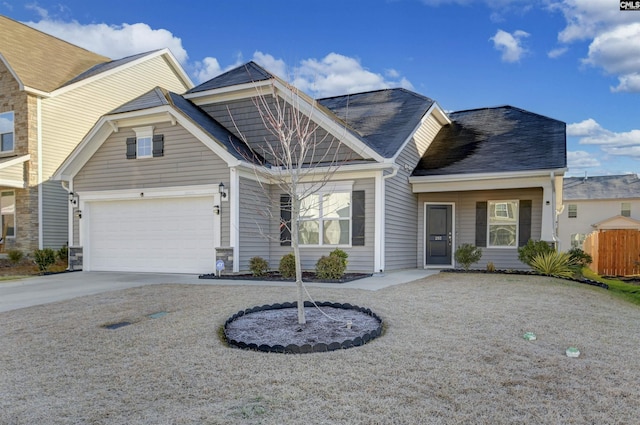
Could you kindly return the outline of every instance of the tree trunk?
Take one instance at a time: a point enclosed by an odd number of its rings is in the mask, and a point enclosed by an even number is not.
[[[296,277],[297,297],[298,321],[300,325],[306,324],[306,319],[304,307],[304,295],[302,277],[302,270],[298,234],[299,230],[298,225],[298,218],[300,214],[300,202],[295,194],[291,199],[291,244],[294,252],[295,260]]]

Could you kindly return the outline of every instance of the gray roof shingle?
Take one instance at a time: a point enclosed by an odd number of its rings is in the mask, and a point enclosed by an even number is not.
[[[442,128],[414,170],[413,175],[420,176],[519,171],[562,168],[566,168],[566,123],[510,106],[503,106],[455,112],[449,115],[452,123]]]
[[[625,175],[597,176],[587,177],[565,177],[563,185],[563,197],[565,201],[578,200],[628,199],[636,198],[640,198],[640,178],[635,174],[627,174]]]
[[[351,129],[355,131],[365,143],[379,154],[386,158],[393,157],[398,151],[420,122],[421,118],[425,115],[434,103],[432,99],[404,89],[386,89],[376,91],[319,99],[320,104],[331,111]]]
[[[206,91],[220,88],[249,83],[267,80],[274,78],[272,74],[271,74],[254,62],[252,61],[217,76],[189,90],[187,93],[192,93]]]

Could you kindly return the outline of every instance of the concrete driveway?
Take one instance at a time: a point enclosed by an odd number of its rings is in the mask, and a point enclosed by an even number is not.
[[[294,286],[294,282],[267,282],[263,281],[199,279],[198,275],[110,272],[84,272],[80,271],[28,278],[14,281],[0,281],[0,312],[9,311],[22,308],[66,300],[82,296],[154,284],[198,284],[219,285]],[[439,272],[439,270],[411,269],[391,272],[342,284],[316,283],[307,283],[308,287],[319,286],[333,288],[345,288],[374,290],[419,279]]]

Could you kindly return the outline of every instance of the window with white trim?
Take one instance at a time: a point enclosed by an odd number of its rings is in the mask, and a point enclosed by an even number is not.
[[[8,237],[15,238],[15,191],[2,191],[0,194],[0,209],[1,217],[2,235]]]
[[[3,113],[0,113],[0,152],[10,152],[14,150],[14,112],[7,112]]]
[[[518,218],[519,200],[501,200],[499,201],[488,201],[488,247],[518,247]]]
[[[351,244],[352,198],[352,184],[346,185],[334,185],[324,188],[302,200],[298,225],[300,245],[324,245],[347,246]]]
[[[136,134],[136,158],[151,158],[153,155],[153,127],[143,127],[141,128],[135,128],[134,130]]]
[[[622,203],[621,204],[621,215],[624,217],[630,217],[631,215],[631,203],[624,202]]]

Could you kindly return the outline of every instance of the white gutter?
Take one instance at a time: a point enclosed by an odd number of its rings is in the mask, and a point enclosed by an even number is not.
[[[390,174],[384,176],[384,169],[379,171],[375,178],[375,220],[374,243],[374,273],[384,273],[385,266],[385,236],[386,232],[385,219],[385,205],[386,199],[385,188],[387,179],[395,177],[399,169],[398,165],[394,165]],[[386,169],[390,168],[387,165]]]
[[[42,104],[41,106],[42,99],[38,97],[36,98],[37,110],[37,152],[38,158],[37,175],[38,197],[38,245],[39,249],[43,249],[44,245],[43,216],[43,189],[42,185],[43,177],[43,166],[42,161],[43,157],[42,152]]]

